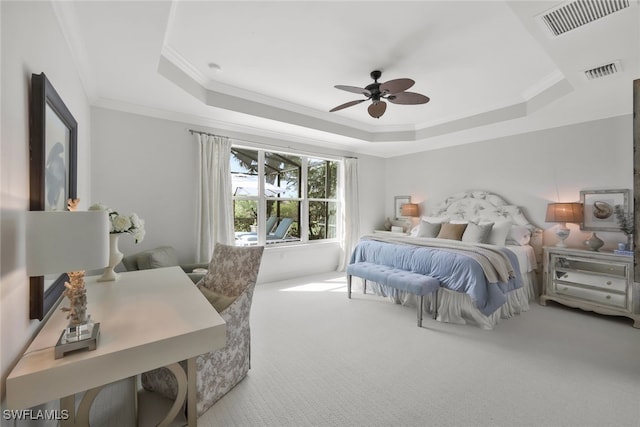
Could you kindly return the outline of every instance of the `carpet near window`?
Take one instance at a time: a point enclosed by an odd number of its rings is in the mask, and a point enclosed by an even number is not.
[[[491,332],[472,326],[441,323],[426,317],[421,328],[417,328],[414,308],[394,304],[385,298],[356,291],[351,300],[347,299],[344,274],[333,273],[257,285],[252,306],[252,368],[246,378],[197,420],[200,426],[248,427],[253,426],[293,427],[314,426],[581,426],[640,427],[640,330],[632,328],[630,319],[601,316],[552,304],[546,307],[533,303],[530,311],[502,321]]]

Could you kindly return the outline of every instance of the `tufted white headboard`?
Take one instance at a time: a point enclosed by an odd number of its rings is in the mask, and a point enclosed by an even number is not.
[[[515,225],[525,226],[530,229],[531,233],[530,245],[534,248],[537,260],[542,260],[542,242],[543,230],[531,223],[525,216],[519,206],[510,205],[501,197],[495,194],[485,191],[466,191],[454,194],[448,197],[430,212],[430,216],[441,217],[448,217],[449,219],[493,221],[500,220],[510,220]]]

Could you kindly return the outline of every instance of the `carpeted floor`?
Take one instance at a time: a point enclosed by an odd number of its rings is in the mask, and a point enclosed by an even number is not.
[[[271,426],[275,427],[340,426],[640,426],[640,330],[632,328],[630,319],[600,316],[551,304],[545,308],[534,302],[530,311],[502,322],[490,332],[472,326],[444,324],[425,317],[422,329],[416,326],[414,309],[393,304],[384,298],[356,293],[351,301],[347,299],[343,274],[328,274],[257,286],[252,306],[252,369],[244,380],[199,419],[200,426]]]

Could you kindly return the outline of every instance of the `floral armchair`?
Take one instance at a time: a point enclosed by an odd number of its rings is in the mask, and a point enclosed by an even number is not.
[[[217,310],[225,321],[227,326],[227,340],[225,348],[198,356],[196,360],[196,377],[197,415],[200,416],[244,378],[250,368],[250,321],[249,317],[253,294],[264,248],[264,246],[240,247],[216,244],[207,274],[196,285]],[[175,378],[167,368],[160,368],[142,374],[142,386],[147,390],[154,391],[168,398],[175,399],[177,392],[177,383]]]

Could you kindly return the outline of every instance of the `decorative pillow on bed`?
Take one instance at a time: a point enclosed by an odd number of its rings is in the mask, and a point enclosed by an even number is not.
[[[493,226],[489,235],[487,243],[500,246],[504,246],[508,234],[512,226],[512,222],[507,220],[502,221],[496,221]]]
[[[464,233],[468,225],[466,224],[458,224],[444,223],[441,227],[437,238],[444,239],[457,240],[461,240]]]
[[[416,237],[437,237],[440,231],[443,224],[441,223],[432,223],[421,219],[418,232]]]
[[[494,224],[493,222],[485,223],[481,225],[475,222],[469,221],[467,226],[462,236],[461,241],[471,243],[487,243],[491,231]]]
[[[512,225],[506,239],[506,244],[517,245],[523,246],[529,244],[531,236],[531,232],[529,228],[525,226],[516,225]]]
[[[430,223],[437,223],[441,224],[447,222],[449,222],[449,218],[447,217],[438,217],[422,216],[421,219],[422,221],[426,221]]]
[[[447,222],[454,224],[467,224],[470,222],[467,220],[454,219]]]

